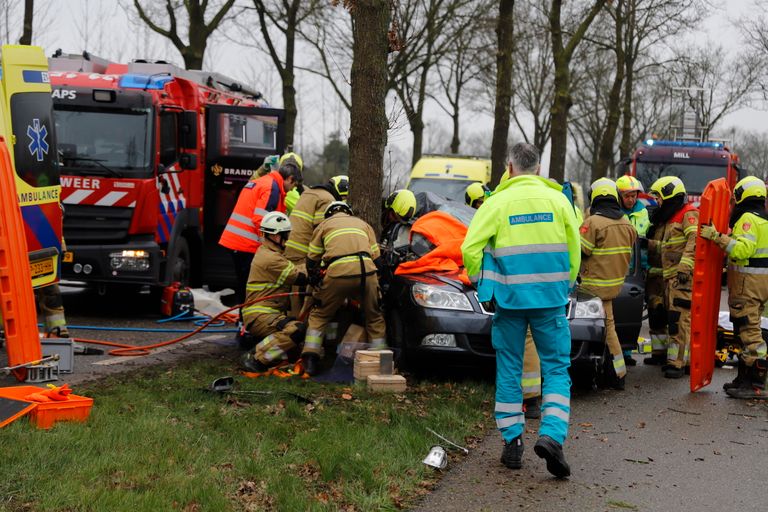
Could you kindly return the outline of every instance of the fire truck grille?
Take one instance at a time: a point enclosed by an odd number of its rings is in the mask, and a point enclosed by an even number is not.
[[[88,245],[117,243],[127,240],[133,209],[131,208],[84,205],[66,205],[64,217],[64,240],[69,245]]]

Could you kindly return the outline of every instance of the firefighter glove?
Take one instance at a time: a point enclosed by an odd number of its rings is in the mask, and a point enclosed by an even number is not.
[[[318,266],[319,267],[308,268],[308,278],[307,280],[309,285],[314,288],[318,288],[322,282],[323,278],[323,274],[322,269]]]
[[[721,234],[715,229],[713,225],[705,225],[701,225],[700,236],[705,239],[715,241]]]
[[[687,272],[682,272],[682,271],[677,273],[677,280],[678,284],[683,285],[685,285],[689,283],[691,275]]]

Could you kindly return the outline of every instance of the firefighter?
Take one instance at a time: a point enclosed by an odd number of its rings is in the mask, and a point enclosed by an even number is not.
[[[334,201],[327,207],[324,219],[315,230],[310,244],[306,262],[310,283],[315,289],[314,306],[309,315],[307,333],[302,354],[305,371],[311,375],[316,373],[322,350],[323,334],[327,325],[347,299],[358,299],[361,304],[366,332],[372,350],[386,348],[384,320],[380,305],[380,293],[377,272],[380,254],[373,229],[363,220],[353,216],[352,209],[343,201]]]
[[[649,228],[646,234],[648,242],[647,251],[647,261],[648,267],[646,275],[645,294],[646,308],[648,312],[648,324],[652,351],[650,356],[644,358],[644,365],[664,365],[667,360],[668,341],[667,312],[665,305],[665,291],[661,255],[661,241],[664,235],[664,224],[658,225],[653,222],[657,217],[651,214]]]
[[[259,235],[260,224],[265,214],[274,211],[285,212],[284,200],[286,193],[296,187],[301,181],[300,164],[294,159],[284,159],[278,170],[274,170],[263,176],[253,178],[244,186],[218,243],[231,251],[237,282],[236,297],[238,302],[242,302],[253,256],[261,244],[261,239]]]
[[[260,340],[253,350],[244,356],[242,362],[244,367],[251,371],[261,372],[289,358],[289,354],[301,344],[307,327],[292,317],[286,315],[289,305],[288,296],[253,303],[242,308],[242,316],[245,327],[256,339]],[[280,212],[270,212],[265,215],[260,224],[260,230],[263,241],[253,258],[248,279],[246,304],[255,299],[288,292],[292,285],[306,285],[306,275],[283,255],[291,228],[291,222],[285,214]]]
[[[766,374],[768,370],[766,343],[762,336],[761,317],[768,301],[768,213],[766,209],[766,184],[757,177],[746,177],[738,182],[734,190],[735,205],[729,223],[732,232],[730,236],[718,233],[712,225],[704,225],[701,229],[701,236],[714,242],[727,253],[730,263],[728,270],[728,280],[730,319],[733,324],[734,335],[739,337],[743,346],[739,359],[738,374],[733,382],[725,384],[724,388],[729,396],[742,399],[765,398]]]
[[[623,351],[616,333],[612,301],[619,295],[628,270],[633,246],[637,236],[637,232],[627,219],[620,206],[616,183],[607,178],[601,178],[592,183],[590,190],[590,215],[580,227],[582,260],[581,265],[581,288],[594,294],[602,300],[605,316],[606,344],[612,357],[612,365],[613,375],[608,384],[614,389],[623,390],[626,376],[626,365]]]
[[[396,223],[408,224],[415,215],[417,207],[416,197],[412,191],[405,189],[400,189],[393,192],[385,199],[383,217],[382,221],[383,231],[387,231],[387,228]]]
[[[539,438],[534,448],[535,454],[547,460],[547,468],[555,477],[565,478],[571,474],[561,447],[566,439],[570,412],[570,379],[569,375],[571,339],[565,308],[569,301],[569,289],[575,284],[580,262],[579,229],[573,207],[563,193],[560,185],[539,176],[540,168],[539,151],[531,145],[519,142],[511,148],[510,176],[475,214],[462,247],[463,259],[471,281],[477,288],[478,300],[495,304],[492,332],[497,364],[495,418],[504,442],[501,462],[510,469],[519,469],[522,465],[524,423],[523,396],[521,384],[526,331],[530,326],[541,362],[543,393]]]
[[[346,175],[333,176],[326,184],[309,188],[301,196],[290,216],[292,229],[286,245],[285,254],[286,258],[306,273],[305,262],[309,248],[309,244],[315,228],[322,222],[327,206],[334,201],[345,201],[348,196],[349,188],[349,181]],[[291,298],[291,314],[298,317],[303,302],[297,295]]]
[[[650,193],[657,201],[659,205],[651,220],[656,229],[663,229],[663,234],[648,241],[649,250],[660,250],[667,317],[668,339],[667,364],[661,367],[665,378],[680,378],[684,376],[689,362],[690,320],[691,297],[696,235],[698,227],[698,210],[687,202],[686,191],[682,180],[674,176],[664,176],[652,184]]]
[[[469,206],[475,209],[479,208],[487,197],[490,196],[491,192],[487,186],[478,182],[474,182],[465,188],[465,203]]]
[[[640,237],[645,237],[650,225],[648,211],[643,203],[638,200],[639,193],[644,191],[641,183],[634,177],[625,174],[616,180],[616,186],[618,190],[620,204],[622,211],[637,232]]]

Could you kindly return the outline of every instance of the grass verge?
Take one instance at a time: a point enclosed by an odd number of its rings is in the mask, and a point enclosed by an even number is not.
[[[0,510],[27,511],[181,510],[185,511],[224,510],[393,510],[407,507],[430,490],[440,475],[420,463],[432,445],[442,443],[426,431],[428,427],[469,446],[479,441],[491,423],[492,386],[486,383],[410,382],[406,395],[369,394],[364,388],[290,380],[236,378],[239,389],[290,391],[316,400],[314,405],[303,404],[287,395],[254,396],[242,395],[218,396],[202,390],[215,378],[231,372],[231,361],[191,362],[175,368],[153,368],[79,387],[74,392],[96,399],[90,419],[86,424],[60,423],[48,431],[36,430],[23,419],[0,431],[0,451],[5,459],[0,466]],[[462,455],[449,452],[454,464]]]

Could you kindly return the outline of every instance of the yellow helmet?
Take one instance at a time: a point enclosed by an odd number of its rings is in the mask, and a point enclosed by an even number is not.
[[[298,154],[293,152],[289,152],[281,156],[279,160],[279,165],[282,166],[287,160],[292,159],[298,164],[299,171],[303,172],[303,160]]]
[[[346,198],[349,193],[349,181],[348,176],[344,175],[338,175],[330,178],[329,183],[336,193],[338,197],[342,198]]]
[[[616,186],[619,192],[627,192],[631,191],[644,192],[644,189],[642,183],[634,177],[628,175],[624,175],[616,180]]]
[[[591,184],[590,189],[590,202],[594,202],[598,197],[605,196],[614,198],[618,203],[618,193],[616,184],[614,181],[607,178],[600,178]]]
[[[750,198],[760,198],[765,199],[767,195],[766,190],[766,184],[759,178],[752,176],[748,176],[739,181],[734,188],[734,196],[736,204],[739,204],[743,201]]]
[[[385,208],[390,209],[403,221],[407,221],[413,217],[416,212],[417,202],[415,196],[412,191],[405,189],[399,189],[390,194],[385,201]]]
[[[472,206],[474,202],[478,200],[483,199],[490,194],[490,190],[484,185],[478,182],[474,182],[466,187],[465,194],[465,201],[468,206]]]
[[[300,194],[298,190],[295,188],[286,194],[284,201],[286,208],[288,214],[290,214],[298,201]]]
[[[650,189],[651,194],[658,196],[663,200],[666,200],[679,195],[686,195],[686,190],[682,181],[677,176],[664,176],[655,181],[652,185]]]

